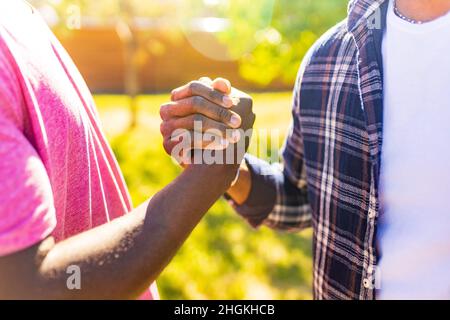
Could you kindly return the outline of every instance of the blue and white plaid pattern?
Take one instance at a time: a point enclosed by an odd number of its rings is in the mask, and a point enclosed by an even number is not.
[[[267,164],[253,163],[251,157],[246,159],[253,171],[272,171],[272,180],[277,190],[277,198],[271,213],[256,222],[251,221],[253,225],[264,224],[276,229],[297,230],[314,226],[314,294],[316,299],[373,299],[375,294],[374,285],[374,271],[377,261],[375,237],[379,206],[378,193],[382,131],[383,104],[382,97],[382,69],[381,42],[385,19],[387,0],[355,0],[350,2],[348,18],[328,32],[317,42],[304,59],[294,91],[293,112],[293,124],[283,151],[283,171]],[[380,29],[372,28],[374,13],[382,18]],[[237,207],[240,213],[251,220],[251,209],[241,210]]]

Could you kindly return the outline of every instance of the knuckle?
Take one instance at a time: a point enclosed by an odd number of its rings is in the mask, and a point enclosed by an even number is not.
[[[218,116],[221,121],[228,121],[230,119],[231,115],[231,114],[227,109],[221,107],[217,108],[217,112],[216,110]]]
[[[194,85],[194,81],[192,81],[188,83],[188,89],[190,92],[191,93],[192,93]]]
[[[162,105],[160,108],[160,116],[162,120],[167,120],[169,118],[169,114],[170,106],[168,105]]]
[[[205,101],[202,97],[198,96],[194,96],[192,100],[194,107],[196,110],[203,109],[205,106]]]
[[[163,147],[166,152],[166,153],[170,154],[172,150],[172,142],[171,144],[170,140],[165,139],[163,142]]]
[[[199,123],[203,123],[202,124],[206,122],[204,117],[203,116],[203,115],[196,113],[198,114],[194,114],[192,118],[193,122],[193,125],[196,125],[194,124],[201,122]]]
[[[201,84],[199,83],[201,82],[196,81],[192,81],[191,83],[190,81],[188,88],[189,86],[189,90],[191,94],[194,94],[199,91],[199,88]]]
[[[206,76],[204,76],[200,78],[199,81],[203,81],[210,82],[212,81],[212,79]]]
[[[163,136],[169,136],[173,130],[173,126],[172,121],[163,121],[165,122],[161,123],[160,129]]]
[[[215,90],[210,90],[208,95],[210,96],[208,97],[214,101],[222,101],[222,99],[223,95],[219,92]]]

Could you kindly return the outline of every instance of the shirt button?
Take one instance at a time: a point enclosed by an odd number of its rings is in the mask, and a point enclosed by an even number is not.
[[[371,284],[369,280],[370,279],[365,278],[363,281],[363,285],[366,289],[370,289],[371,288]]]
[[[376,217],[376,213],[375,210],[370,209],[368,215],[369,218],[372,219]]]

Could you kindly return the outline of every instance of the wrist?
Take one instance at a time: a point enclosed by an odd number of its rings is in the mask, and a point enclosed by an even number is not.
[[[251,175],[247,165],[245,161],[243,161],[239,168],[238,172],[233,182],[230,186],[227,191],[227,195],[232,199],[239,205],[242,205],[247,199],[250,193],[251,187]]]
[[[241,168],[239,166],[239,169],[238,169],[235,177],[230,186],[230,189],[234,187],[237,183],[239,179],[240,175]]]
[[[210,165],[204,164],[199,165],[192,165],[188,168],[197,174],[201,175],[210,179],[210,183],[216,182],[224,185],[225,190],[231,187],[236,178],[239,171],[240,165],[224,165],[214,164]]]

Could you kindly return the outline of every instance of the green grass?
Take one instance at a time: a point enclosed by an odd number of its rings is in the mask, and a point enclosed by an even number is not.
[[[312,278],[311,237],[311,230],[296,234],[279,233],[264,227],[258,230],[253,230],[232,210],[228,203],[221,199],[214,205],[158,280],[158,285],[163,299],[310,299]],[[159,131],[159,106],[168,99],[168,95],[155,95],[139,97],[139,120],[137,128],[127,131],[129,118],[127,97],[121,96],[95,96],[104,128],[116,154],[131,193],[134,204],[137,205],[160,190],[180,173],[180,169],[164,152]],[[257,116],[256,129],[278,130],[284,135],[287,131],[290,119],[290,93],[253,94],[255,102],[255,112]]]

